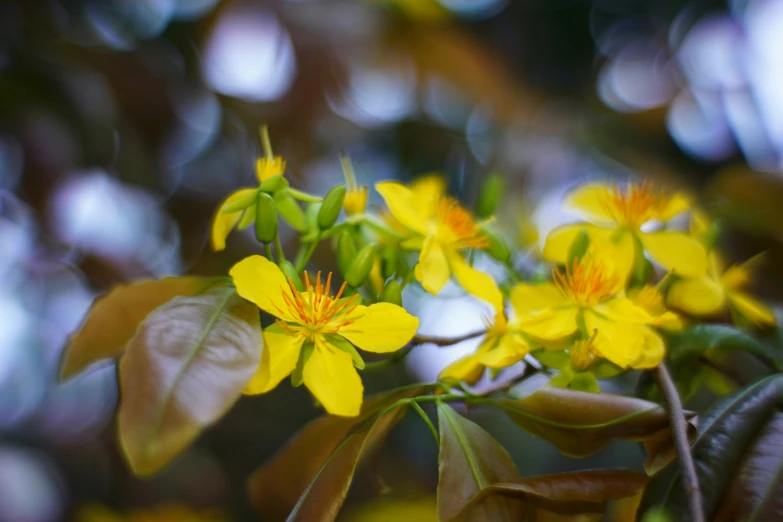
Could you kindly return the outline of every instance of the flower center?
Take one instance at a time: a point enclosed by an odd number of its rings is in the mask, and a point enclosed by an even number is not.
[[[636,228],[658,216],[669,202],[670,197],[661,190],[656,188],[646,180],[641,183],[628,182],[624,188],[613,183],[607,187],[601,199],[601,204],[605,211],[618,223],[629,227]]]
[[[592,365],[596,358],[596,356],[592,340],[576,340],[570,352],[571,362],[574,369],[578,371],[583,371],[588,369]]]
[[[308,274],[304,273],[306,291],[298,292],[290,278],[288,281],[292,294],[291,298],[283,291],[282,296],[291,315],[295,318],[300,328],[296,328],[282,320],[276,320],[277,324],[291,333],[304,331],[311,336],[317,333],[334,333],[341,327],[353,323],[349,320],[335,321],[339,316],[350,314],[358,305],[353,303],[358,298],[358,293],[345,300],[340,300],[346,286],[345,281],[335,296],[329,296],[330,292],[332,273],[328,274],[325,285],[321,285],[321,272],[318,271],[315,285],[311,284]]]
[[[634,300],[635,304],[649,312],[653,313],[656,311],[664,309],[663,297],[659,290],[654,286],[646,285],[640,289]]]
[[[572,265],[566,265],[564,270],[553,269],[553,280],[555,284],[566,298],[583,306],[591,306],[602,302],[614,296],[619,288],[621,280],[612,272],[607,270],[605,266],[597,264],[590,259],[583,257],[573,261]]]
[[[470,213],[461,206],[456,199],[448,197],[442,197],[438,203],[436,217],[438,224],[438,235],[441,240],[452,244],[458,248],[484,248],[488,246],[488,241],[481,232],[481,228],[476,223]]]

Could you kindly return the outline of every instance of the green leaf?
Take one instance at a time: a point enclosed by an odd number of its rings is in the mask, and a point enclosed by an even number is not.
[[[779,374],[763,379],[724,399],[706,413],[700,423],[698,436],[691,446],[701,487],[703,507],[708,520],[742,520],[746,522],[783,520],[783,415],[778,410],[783,404],[783,375]],[[680,520],[688,515],[682,479],[676,472],[674,478],[669,484],[667,493],[660,501],[672,515],[673,520]]]
[[[119,365],[121,400],[119,407],[119,436],[126,458],[137,475],[149,475],[161,469],[190,444],[205,427],[215,422],[234,404],[257,369],[263,345],[257,306],[238,297],[233,289],[223,288],[194,297],[177,297],[150,314],[139,327]]]
[[[215,279],[199,277],[170,277],[159,280],[138,282],[133,284],[117,286],[107,294],[97,299],[88,314],[79,331],[71,337],[64,351],[60,367],[60,379],[65,380],[75,375],[91,364],[101,360],[119,357],[125,350],[126,345],[133,336],[139,325],[150,312],[177,296],[193,296],[205,290],[215,283]]]
[[[474,496],[466,506],[458,520],[465,520],[466,515],[489,500],[498,496],[516,500],[523,508],[528,520],[583,520],[582,515],[603,515],[608,502],[628,498],[640,494],[648,482],[648,478],[644,473],[628,470],[589,470],[521,478],[515,478],[509,481],[493,484],[483,489]]]
[[[517,478],[517,472],[513,462],[503,447],[490,435],[479,426],[456,413],[452,408],[444,403],[437,403],[440,436],[438,496],[438,513],[440,521],[447,522],[453,520],[461,513],[468,502],[483,489],[497,482],[506,482]],[[521,512],[511,502],[496,498],[482,504],[461,520],[502,522],[520,520]]]
[[[270,461],[252,474],[248,482],[248,488],[252,503],[267,521],[285,520],[301,496],[305,505],[299,505],[300,513],[306,513],[302,509],[316,509],[320,506],[331,506],[334,511],[331,518],[316,518],[312,520],[332,520],[344,498],[351,481],[356,465],[381,438],[379,430],[390,428],[399,413],[389,412],[382,425],[377,417],[379,413],[398,401],[419,395],[431,389],[429,385],[414,385],[365,398],[360,415],[354,418],[331,416],[322,416],[305,425]],[[364,422],[379,423],[378,427],[372,428],[374,434],[363,443],[364,451],[359,450],[358,461],[350,455],[356,455],[357,438],[347,445],[341,443],[355,434],[369,435],[367,425],[356,431],[350,431]],[[293,518],[290,520],[306,520],[303,518]]]
[[[576,390],[595,393],[600,392],[600,387],[594,375],[588,371],[575,373],[570,383],[570,387]]]
[[[659,431],[669,426],[668,416],[660,405],[639,399],[603,393],[592,393],[546,386],[522,399],[485,399],[481,401],[502,408],[514,422],[529,432],[554,444],[562,453],[574,457],[586,457],[601,449],[614,439],[624,439],[642,441],[652,436],[660,436]]]

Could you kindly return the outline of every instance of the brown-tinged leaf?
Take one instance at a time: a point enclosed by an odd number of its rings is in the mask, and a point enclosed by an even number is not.
[[[649,476],[653,476],[665,468],[676,459],[676,453],[671,436],[670,428],[667,427],[647,437],[642,441],[644,445],[647,457],[644,463],[644,468]],[[697,427],[698,417],[691,417],[687,423],[689,440],[694,440],[697,434]]]
[[[704,414],[699,426],[699,433],[691,448],[702,493],[702,503],[707,519],[711,521],[741,520],[745,522],[762,522],[783,520],[783,431],[783,417],[779,410],[783,404],[783,374],[777,374],[758,381],[719,402]],[[646,505],[664,505],[675,521],[687,517],[687,505],[683,481],[679,473],[675,473],[664,495],[656,498],[652,494],[644,496]]]
[[[437,492],[439,520],[445,522],[453,520],[462,512],[465,505],[481,491],[495,483],[513,481],[517,476],[515,465],[505,449],[488,433],[476,424],[460,415],[445,403],[438,403],[438,414],[440,437],[439,466],[439,479]],[[499,522],[519,520],[521,513],[515,503],[496,497],[482,503],[460,520],[477,522],[490,520]]]
[[[305,425],[269,462],[253,473],[248,481],[248,488],[251,501],[265,519],[271,521],[284,520],[293,509],[303,492],[351,429],[393,404],[399,400],[422,394],[432,387],[424,385],[413,385],[365,398],[360,415],[354,418],[339,417],[326,415],[318,418]]]
[[[127,459],[136,475],[149,475],[159,470],[190,444],[204,428],[217,420],[234,404],[257,369],[263,345],[258,308],[238,297],[232,288],[222,288],[194,297],[176,297],[150,314],[142,323],[119,364],[121,399],[119,409],[119,436]]]
[[[643,473],[621,469],[619,470],[590,470],[513,479],[502,483],[493,484],[481,490],[466,505],[459,520],[465,520],[464,515],[472,512],[490,500],[499,496],[516,500],[529,520],[574,520],[591,519],[596,517],[600,520],[605,511],[607,502],[633,497],[643,490],[649,478]]]
[[[190,277],[173,277],[118,286],[96,300],[89,312],[79,331],[71,337],[63,353],[60,369],[60,379],[65,380],[75,375],[91,364],[100,360],[119,357],[124,351],[127,343],[133,336],[139,325],[150,312],[177,296],[192,296],[204,291],[215,282],[214,278]]]
[[[505,410],[514,422],[529,432],[554,444],[562,453],[574,457],[586,457],[600,450],[612,440],[618,438],[641,441],[648,439],[668,427],[668,418],[663,408],[654,403],[634,398],[602,393],[592,393],[547,386],[522,399],[495,399],[486,401]]]

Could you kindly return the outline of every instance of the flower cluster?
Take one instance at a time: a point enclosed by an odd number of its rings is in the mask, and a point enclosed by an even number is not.
[[[284,176],[285,160],[272,154],[266,131],[262,132],[265,154],[257,163],[258,187],[238,190],[222,203],[213,222],[212,246],[223,250],[229,231],[255,224],[256,234],[266,253],[240,260],[229,272],[238,293],[269,315],[271,324],[263,330],[264,344],[261,363],[245,393],[267,393],[289,375],[295,387],[303,383],[330,414],[358,416],[364,390],[358,371],[366,367],[360,351],[387,354],[415,344],[418,321],[402,307],[402,289],[416,281],[429,294],[439,294],[450,281],[490,306],[484,338],[476,352],[448,366],[442,373],[443,382],[476,382],[488,367],[495,372],[531,357],[554,374],[551,384],[598,392],[598,379],[611,377],[629,369],[651,369],[665,358],[666,331],[675,331],[702,316],[720,316],[726,309],[742,324],[760,326],[775,323],[771,311],[742,290],[750,278],[751,262],[726,269],[715,249],[715,228],[686,195],[644,182],[588,182],[572,190],[563,202],[583,220],[554,229],[543,240],[543,249],[526,239],[527,256],[539,256],[538,265],[552,272],[544,279],[516,270],[512,249],[491,227],[502,189],[495,177],[486,183],[473,212],[448,193],[443,178],[429,174],[407,185],[387,180],[374,185],[386,207],[379,209],[368,208],[369,188],[358,185],[349,158],[341,158],[347,184],[335,187],[322,198],[292,188]],[[340,274],[312,275],[305,270],[318,244],[330,241]],[[278,234],[278,215],[300,234],[300,249],[291,262],[287,259]],[[473,265],[482,256],[501,262],[508,278],[498,281]],[[526,219],[519,237],[537,238]],[[677,228],[690,215],[691,229]]]

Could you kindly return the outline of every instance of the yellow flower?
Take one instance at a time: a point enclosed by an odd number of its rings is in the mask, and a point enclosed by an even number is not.
[[[522,330],[534,338],[544,341],[562,340],[578,333],[584,339],[593,339],[592,349],[602,357],[623,368],[648,368],[656,366],[664,357],[664,344],[662,338],[650,327],[671,321],[671,311],[655,316],[622,295],[623,286],[621,277],[608,265],[602,263],[595,257],[586,255],[561,271],[553,271],[554,283],[544,283],[535,285],[520,283],[512,289],[510,299],[516,309],[529,312],[533,315],[521,324]]]
[[[409,189],[411,193],[410,204],[414,206],[417,214],[425,214],[431,211],[446,194],[447,185],[445,180],[441,175],[435,174],[428,174],[414,179],[410,184]],[[380,217],[388,226],[405,238],[410,238],[415,234],[402,223],[390,212],[384,211]]]
[[[483,341],[475,353],[462,358],[452,363],[441,372],[440,379],[452,379],[462,382],[473,384],[482,376],[485,367],[500,369],[510,366],[522,360],[530,352],[531,347],[522,335],[515,322],[510,323],[502,311],[496,313],[493,321],[487,325],[487,332]]]
[[[302,379],[304,384],[329,413],[348,417],[358,415],[362,401],[363,389],[361,380],[353,365],[362,363],[353,346],[375,353],[386,353],[396,351],[410,341],[418,327],[418,320],[400,307],[389,303],[381,303],[365,306],[355,303],[357,296],[341,299],[345,283],[335,297],[330,295],[331,273],[323,286],[319,275],[315,285],[311,285],[305,272],[306,291],[298,292],[275,264],[261,256],[251,256],[237,263],[230,271],[239,295],[255,304],[262,310],[276,317],[278,322],[264,330],[264,346],[261,363],[255,375],[244,392],[248,394],[260,394],[271,390],[284,378],[293,372],[301,356],[306,359],[302,368]]]
[[[706,251],[700,243],[685,233],[671,230],[646,231],[648,226],[667,222],[689,208],[689,201],[679,193],[670,194],[656,188],[646,181],[639,184],[629,182],[623,187],[612,184],[588,183],[571,192],[566,198],[566,203],[581,212],[592,224],[572,224],[559,227],[552,231],[547,238],[543,254],[546,259],[562,264],[566,262],[571,245],[581,230],[585,230],[592,241],[596,240],[609,241],[615,244],[630,257],[629,267],[633,265],[633,259],[640,259],[644,251],[653,260],[668,270],[685,277],[693,277],[703,275],[707,268]]]
[[[415,268],[415,277],[429,293],[437,295],[453,274],[457,281],[467,292],[488,302],[497,310],[503,307],[503,296],[490,276],[471,267],[463,258],[461,250],[487,247],[487,242],[480,227],[469,213],[455,199],[432,193],[428,199],[419,199],[417,194],[404,185],[394,182],[377,183],[376,188],[384,199],[393,217],[406,229],[409,236],[402,244],[403,248],[420,250],[419,261]]]
[[[235,227],[245,228],[254,222],[256,210],[255,200],[245,208],[234,212],[224,212],[229,206],[242,200],[251,198],[258,192],[258,188],[242,188],[229,195],[219,206],[213,220],[210,237],[212,249],[217,252],[225,249],[227,237]],[[270,178],[277,176],[283,176],[286,162],[281,156],[273,156],[266,126],[262,126],[260,133],[265,153],[264,157],[256,159],[256,175],[259,185]]]
[[[724,263],[714,251],[709,257],[710,265],[707,274],[699,277],[678,280],[671,285],[667,294],[667,304],[695,316],[713,316],[725,310],[727,306],[735,311],[755,325],[775,325],[775,316],[769,308],[742,290],[750,281],[753,266],[760,260],[760,256],[755,256],[742,264],[730,266],[727,270]]]

